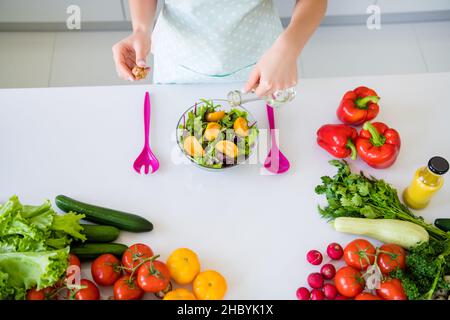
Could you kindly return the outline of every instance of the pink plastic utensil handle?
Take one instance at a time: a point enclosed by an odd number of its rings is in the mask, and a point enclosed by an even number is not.
[[[145,139],[144,146],[140,154],[135,161],[133,165],[134,170],[138,173],[142,173],[141,172],[142,167],[144,167],[144,173],[148,174],[150,170],[148,169],[151,167],[153,173],[157,171],[159,167],[159,162],[156,157],[151,150],[149,142],[150,124],[150,116],[151,110],[150,97],[147,91],[145,95],[144,108],[144,129]]]
[[[273,107],[267,104],[266,107],[269,125],[270,133],[272,142],[271,147],[272,151],[275,146],[276,150],[278,150],[278,148],[276,142],[275,131],[275,127],[274,112]]]
[[[280,174],[285,172],[289,170],[290,164],[288,160],[282,153],[279,149],[276,139],[275,130],[274,110],[271,106],[267,104],[266,107],[268,119],[271,138],[271,147],[268,155],[265,161],[264,166],[267,170],[271,172],[276,174]]]
[[[150,101],[149,92],[146,92],[145,96],[144,109],[144,121],[145,141],[145,146],[149,148],[149,142],[150,122],[151,106]]]

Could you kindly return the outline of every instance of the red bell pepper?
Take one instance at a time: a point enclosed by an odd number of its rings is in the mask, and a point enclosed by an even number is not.
[[[351,155],[351,159],[355,160],[357,154],[356,149],[354,143],[358,136],[357,130],[356,129],[343,124],[327,124],[318,129],[317,134],[317,142],[321,147],[334,156],[338,158],[345,158]]]
[[[337,116],[339,120],[346,124],[353,125],[360,125],[375,118],[378,114],[379,108],[378,102],[380,98],[375,91],[364,86],[360,86],[352,91],[348,91],[343,97],[337,110]]]
[[[356,146],[358,153],[362,160],[366,162],[371,167],[380,169],[389,167],[394,163],[399,153],[401,142],[399,134],[396,130],[389,128],[386,124],[379,122],[371,123],[367,121],[364,125],[356,142]]]

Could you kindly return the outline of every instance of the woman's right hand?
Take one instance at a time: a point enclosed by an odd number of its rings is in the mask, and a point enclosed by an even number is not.
[[[151,38],[149,33],[139,31],[135,31],[129,36],[116,43],[112,48],[114,62],[118,76],[123,79],[132,81],[137,80],[132,73],[132,68],[136,65],[150,69],[147,67],[146,58],[150,50],[151,44]]]

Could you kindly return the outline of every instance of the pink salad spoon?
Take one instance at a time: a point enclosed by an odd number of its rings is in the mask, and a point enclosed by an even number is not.
[[[145,141],[144,146],[142,151],[135,161],[133,165],[135,171],[140,174],[143,166],[145,174],[149,174],[149,169],[151,166],[151,174],[157,171],[159,167],[159,162],[156,157],[151,150],[149,143],[150,119],[151,107],[149,94],[147,91],[145,95],[144,110],[144,121],[145,137]]]
[[[271,148],[266,159],[264,163],[264,167],[269,171],[275,174],[280,174],[286,172],[290,168],[290,164],[288,160],[282,153],[279,149],[276,141],[275,130],[274,110],[271,106],[267,104],[266,106],[268,119],[271,138]]]

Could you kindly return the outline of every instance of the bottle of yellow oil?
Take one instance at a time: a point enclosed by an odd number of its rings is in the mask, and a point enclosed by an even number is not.
[[[422,209],[426,207],[435,193],[442,188],[444,181],[443,175],[449,170],[449,164],[447,160],[439,156],[435,156],[429,160],[428,165],[420,168],[416,172],[412,182],[403,192],[403,200],[407,206],[413,209]]]

